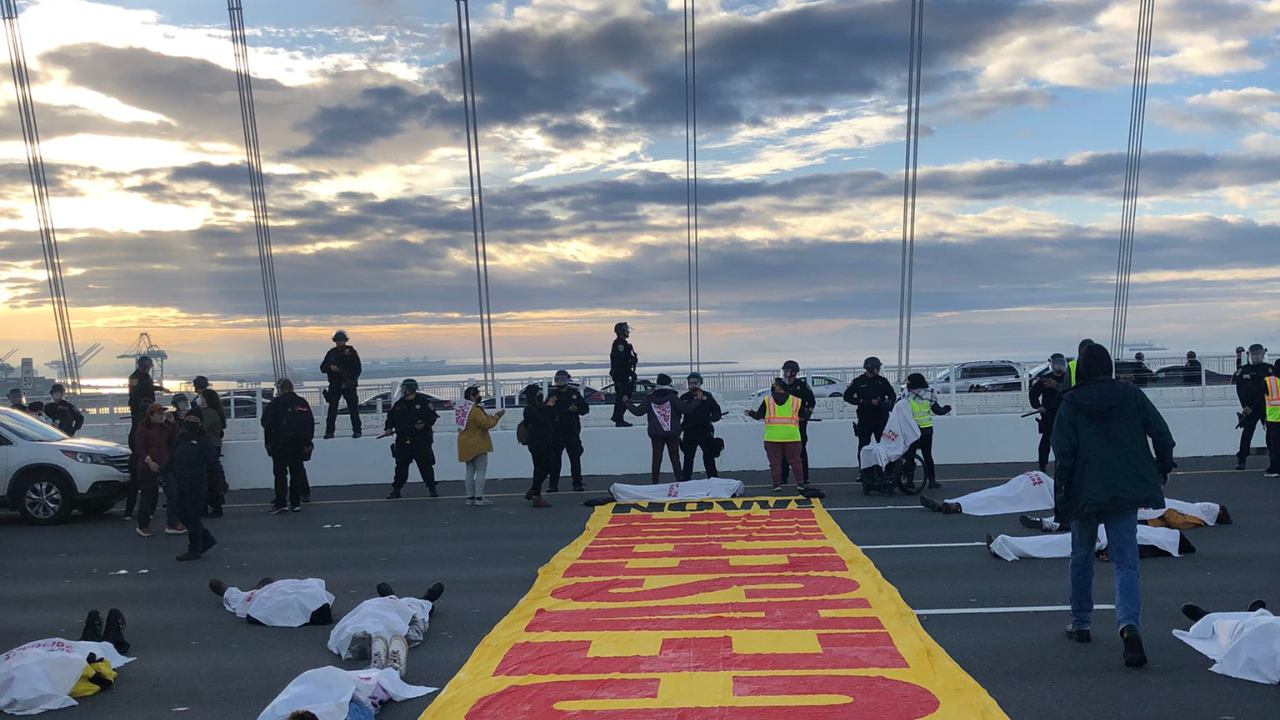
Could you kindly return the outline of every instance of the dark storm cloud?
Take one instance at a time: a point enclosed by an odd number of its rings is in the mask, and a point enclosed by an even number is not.
[[[461,105],[452,103],[437,92],[415,94],[400,86],[388,85],[363,89],[356,104],[320,107],[309,119],[298,124],[297,128],[312,137],[311,141],[299,149],[287,152],[285,157],[298,158],[319,158],[348,156],[371,144],[399,135],[410,125],[424,125],[445,119],[455,120],[451,112],[461,113]]]

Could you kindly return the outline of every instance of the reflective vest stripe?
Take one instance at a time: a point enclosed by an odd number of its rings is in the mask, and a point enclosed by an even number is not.
[[[1074,387],[1076,384],[1076,377],[1077,361],[1073,360],[1068,363],[1070,372],[1071,384]]]
[[[776,403],[771,395],[766,398],[765,437],[765,442],[799,442],[801,438],[799,426],[799,416],[800,402],[793,396],[788,398],[786,402],[780,405]]]
[[[1280,379],[1275,376],[1269,376],[1265,379],[1266,385],[1266,404],[1267,422],[1273,422],[1280,423]]]
[[[911,396],[910,401],[914,420],[919,428],[933,427],[933,419],[931,405],[928,401],[915,399],[917,398]]]

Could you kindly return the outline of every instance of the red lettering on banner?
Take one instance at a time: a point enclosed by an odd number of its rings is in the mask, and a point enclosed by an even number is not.
[[[827,633],[817,635],[821,653],[736,653],[731,637],[704,637],[670,638],[663,640],[659,654],[652,656],[590,656],[591,641],[518,642],[506,654],[494,674],[500,676],[595,675],[608,674],[761,671],[802,671],[889,668],[896,669],[909,667],[887,632]]]
[[[731,548],[724,547],[728,543],[699,543],[678,545],[669,549],[665,548],[641,550],[637,548],[646,544],[662,544],[649,541],[641,541],[624,545],[605,545],[597,546],[593,543],[583,550],[580,560],[623,560],[665,558],[715,558],[743,556],[792,555],[837,555],[836,551],[833,547],[825,546],[770,548],[765,547]]]
[[[794,676],[734,677],[733,684],[734,697],[777,697],[780,701],[766,705],[728,707],[632,708],[597,710],[560,710],[557,704],[574,701],[617,700],[653,700],[659,695],[660,679],[626,679],[575,680],[510,686],[477,702],[466,715],[467,720],[652,720],[773,720],[786,713],[801,716],[807,720],[917,720],[933,714],[939,707],[939,701],[928,689],[903,681],[871,676]],[[804,703],[806,695],[824,702],[831,696],[842,696],[846,702],[823,705]]]
[[[605,562],[591,563],[577,562],[569,566],[563,574],[563,578],[640,576],[649,577],[679,575],[712,575],[757,574],[762,572],[789,573],[847,572],[849,568],[840,556],[814,556],[804,555],[793,557],[786,551],[781,550],[774,554],[786,557],[783,563],[733,565],[730,559],[680,560],[675,567],[627,567],[628,562]]]
[[[833,597],[850,594],[859,590],[860,584],[852,578],[838,576],[804,575],[781,576],[775,575],[740,576],[711,578],[680,583],[670,586],[645,589],[645,579],[618,578],[596,581],[580,582],[556,588],[550,593],[554,599],[582,602],[606,602],[639,603],[695,597],[702,594],[741,588],[746,599]]]
[[[633,515],[611,516],[607,526],[632,525],[672,524],[678,525],[699,524],[716,522],[749,523],[775,523],[781,520],[798,520],[814,522],[814,513],[810,508],[800,510],[771,510],[764,514],[753,514],[744,512],[739,514],[721,513],[674,518],[649,515]]]
[[[812,600],[775,600],[751,603],[742,602],[590,609],[558,610],[539,609],[525,628],[525,632],[567,632],[722,630],[875,630],[883,627],[879,619],[872,616],[823,616],[822,611],[866,610],[871,604],[864,598]]]
[[[647,540],[658,541],[670,538],[702,538],[707,541],[742,539],[754,539],[767,540],[775,537],[798,534],[815,539],[827,539],[819,527],[796,524],[789,524],[763,528],[737,527],[711,528],[703,527],[684,527],[631,529],[621,528],[614,532],[606,532],[607,528],[598,533],[597,540],[621,540],[640,541]]]
[[[685,536],[653,536],[618,538],[597,538],[590,543],[589,547],[599,547],[630,546],[640,544],[696,544],[712,542],[773,542],[794,540],[815,541],[826,541],[827,537],[819,530],[811,531],[787,531],[764,533],[730,533],[700,534]]]

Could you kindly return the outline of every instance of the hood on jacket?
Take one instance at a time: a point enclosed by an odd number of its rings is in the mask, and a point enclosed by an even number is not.
[[[1062,402],[1070,404],[1092,420],[1104,420],[1121,405],[1132,392],[1140,392],[1131,386],[1120,382],[1112,378],[1101,378],[1076,386],[1064,394]]]
[[[668,395],[678,395],[673,387],[665,385],[657,385],[650,394],[651,397],[656,397]]]

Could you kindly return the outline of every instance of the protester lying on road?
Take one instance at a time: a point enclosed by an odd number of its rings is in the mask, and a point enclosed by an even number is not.
[[[332,604],[336,598],[327,591],[323,580],[313,578],[301,580],[291,579],[276,581],[269,577],[263,579],[247,593],[214,578],[208,582],[210,590],[222,599],[224,607],[238,617],[247,619],[249,623],[276,627],[299,627],[305,625],[332,625]]]
[[[1280,619],[1267,610],[1265,601],[1255,599],[1244,612],[1211,612],[1192,604],[1183,605],[1182,613],[1195,623],[1188,631],[1174,630],[1173,635],[1214,661],[1210,671],[1227,676],[1267,684],[1280,684]]]
[[[123,655],[131,646],[124,638],[125,618],[119,609],[111,609],[104,624],[100,611],[93,610],[89,613],[79,642],[53,638],[31,642],[0,655],[0,711],[16,715],[30,715],[77,705],[76,699],[91,696],[112,686],[117,676],[116,669],[134,660]]]
[[[377,585],[378,597],[364,601],[339,621],[331,632],[328,643],[329,650],[345,659],[370,659],[375,667],[396,666],[402,673],[407,663],[407,649],[422,643],[429,625],[429,618],[435,604],[444,593],[444,585],[438,582],[431,586],[422,598],[398,597],[388,583],[384,582]]]
[[[1165,509],[1138,509],[1137,514],[1139,523],[1154,527],[1164,527],[1180,530],[1184,530],[1199,527],[1232,524],[1233,521],[1225,506],[1210,502],[1201,502],[1191,503],[1170,498],[1165,498]],[[1025,527],[1046,532],[1065,532],[1068,528],[1058,523],[1051,518],[1025,515],[1019,517],[1020,523]]]
[[[387,668],[356,671],[346,671],[330,666],[307,671],[293,680],[258,717],[258,720],[371,720],[382,706],[393,701],[402,701],[430,694],[438,689],[411,685],[404,682],[394,670]]]
[[[1071,556],[1072,537],[1066,533],[1025,537],[1002,535],[997,537],[987,536],[987,545],[992,555],[1010,561],[1027,558],[1041,559],[1050,558],[1067,558]],[[1195,547],[1178,530],[1141,525],[1137,526],[1138,558],[1167,557],[1177,557],[1195,552]],[[1109,560],[1105,528],[1099,525],[1095,553],[1104,562]]]
[[[1032,471],[1015,477],[1004,484],[940,502],[921,494],[920,505],[932,511],[947,514],[961,513],[978,516],[1033,512],[1052,509],[1054,505],[1054,479],[1040,471]]]

